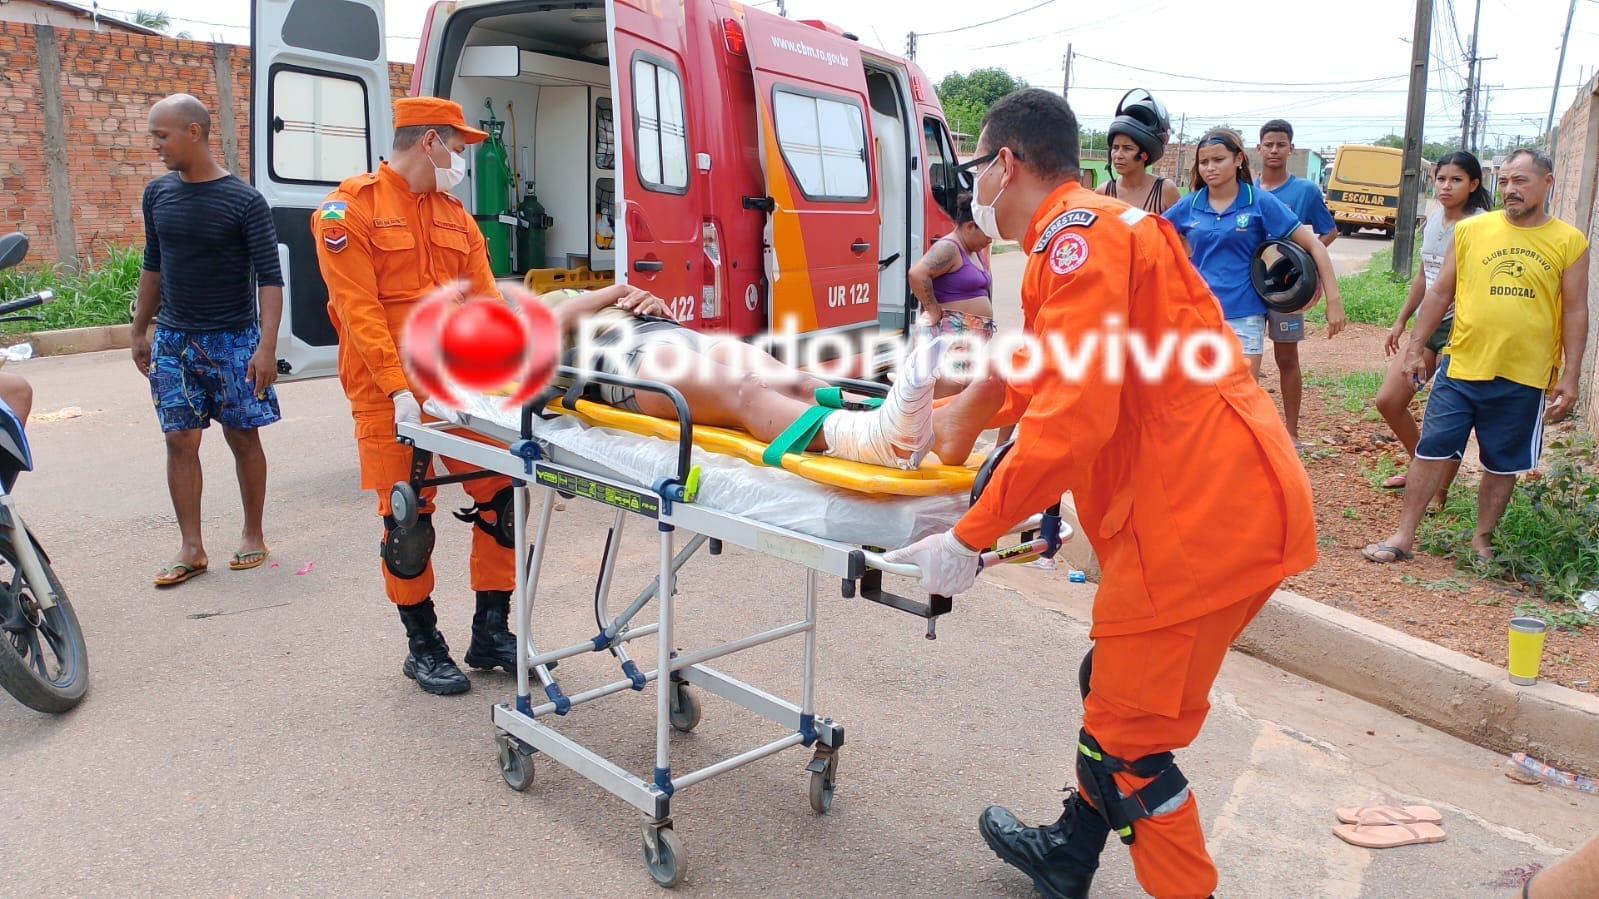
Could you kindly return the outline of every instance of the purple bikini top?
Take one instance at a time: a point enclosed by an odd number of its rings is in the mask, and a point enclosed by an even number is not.
[[[990,273],[973,262],[961,243],[953,238],[946,236],[938,240],[948,240],[954,243],[963,260],[962,266],[954,271],[932,278],[932,284],[935,300],[941,303],[978,298],[987,299],[992,279]]]

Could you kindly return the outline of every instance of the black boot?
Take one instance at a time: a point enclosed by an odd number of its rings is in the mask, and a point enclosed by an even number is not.
[[[437,621],[432,599],[428,598],[421,603],[409,606],[399,606],[399,613],[407,633],[410,651],[402,667],[403,675],[416,681],[419,687],[427,692],[439,695],[452,695],[470,690],[470,682],[451,659],[448,646],[436,626]]]
[[[1108,823],[1072,787],[1071,795],[1063,802],[1064,812],[1054,824],[1035,827],[1026,827],[1004,808],[992,805],[981,814],[979,828],[985,840],[1000,859],[1018,868],[1031,877],[1038,892],[1049,899],[1086,899],[1110,830]]]
[[[507,674],[516,675],[516,636],[507,628],[511,595],[510,591],[476,591],[477,608],[472,621],[471,642],[464,658],[466,663],[476,669],[502,668]]]

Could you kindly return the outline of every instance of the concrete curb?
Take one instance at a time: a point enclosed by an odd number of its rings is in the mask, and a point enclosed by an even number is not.
[[[1388,709],[1485,748],[1504,753],[1524,751],[1542,761],[1568,771],[1599,776],[1599,698],[1545,681],[1526,688],[1510,683],[1505,670],[1290,592],[1278,591],[1233,647],[1275,666]]]
[[[34,357],[65,355],[119,349],[131,348],[131,323],[122,325],[41,331],[15,335],[14,343],[32,343]]]

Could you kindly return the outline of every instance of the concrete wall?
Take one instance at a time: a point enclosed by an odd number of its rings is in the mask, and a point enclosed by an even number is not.
[[[249,132],[250,48],[123,32],[0,22],[0,72],[13,73],[0,81],[0,186],[10,202],[0,205],[0,231],[21,231],[30,239],[29,265],[91,262],[104,256],[107,245],[143,245],[141,198],[146,182],[166,172],[149,149],[146,133],[147,110],[156,101],[175,92],[192,93],[206,103],[213,117],[212,150],[228,169],[248,181],[251,149]],[[402,96],[409,88],[410,64],[391,64],[391,91]]]

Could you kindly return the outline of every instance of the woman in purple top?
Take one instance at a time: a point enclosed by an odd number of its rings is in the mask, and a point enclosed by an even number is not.
[[[919,341],[942,335],[970,335],[979,344],[986,343],[997,331],[992,308],[992,275],[983,265],[979,255],[992,242],[973,221],[970,193],[962,192],[957,198],[955,231],[936,240],[926,254],[909,269],[908,276],[911,291],[920,303],[921,311],[911,331]],[[962,386],[940,380],[936,395],[944,396],[959,392]],[[969,366],[957,362],[951,366],[958,372],[964,372]]]

